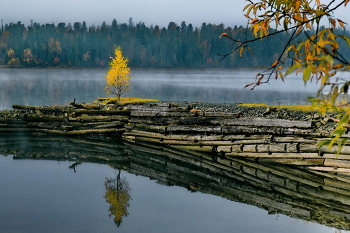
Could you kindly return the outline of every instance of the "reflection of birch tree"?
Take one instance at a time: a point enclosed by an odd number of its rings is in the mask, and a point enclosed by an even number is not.
[[[131,189],[125,177],[121,178],[121,170],[119,170],[117,177],[113,179],[106,178],[106,180],[104,184],[106,189],[105,200],[110,204],[109,211],[110,212],[109,216],[114,216],[114,220],[118,227],[119,227],[122,221],[122,218],[128,216],[129,212],[128,214],[127,208],[129,207],[129,201],[131,198],[130,193]]]

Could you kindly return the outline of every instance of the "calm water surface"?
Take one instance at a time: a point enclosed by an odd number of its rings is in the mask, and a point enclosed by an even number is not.
[[[193,193],[184,188],[176,186],[164,186],[146,177],[136,175],[123,170],[122,175],[128,182],[131,189],[131,197],[128,217],[123,218],[122,224],[118,227],[109,215],[109,206],[104,197],[106,191],[104,185],[106,178],[116,178],[117,170],[105,164],[85,163],[76,166],[76,172],[69,168],[74,161],[28,160],[14,160],[12,154],[5,156],[0,154],[0,232],[9,233],[54,232],[184,232],[316,232],[334,233],[339,231],[322,225],[288,217],[280,214],[269,215],[267,211],[257,207],[228,200],[218,196],[197,192]],[[133,78],[133,85],[128,96],[166,100],[206,101],[211,102],[283,103],[292,104],[305,102],[305,98],[314,94],[317,87],[311,85],[305,87],[299,78],[292,78],[287,82],[273,82],[253,91],[242,89],[246,84],[252,82],[256,71],[236,70],[135,70]],[[0,69],[0,109],[9,109],[14,104],[38,105],[67,104],[76,98],[78,102],[88,102],[104,96],[104,70],[48,70]]]
[[[301,78],[290,75],[284,83],[280,80],[271,80],[270,84],[261,85],[252,91],[248,88],[244,89],[244,85],[254,82],[254,78],[257,71],[240,69],[219,70],[133,70],[133,84],[130,91],[126,95],[130,97],[150,98],[162,100],[187,101],[195,101],[219,103],[245,103],[300,104],[306,103],[306,98],[314,95],[317,89],[317,84],[311,83],[305,86]],[[79,102],[89,102],[95,100],[100,97],[107,97],[104,90],[105,82],[105,70],[51,70],[29,69],[0,69],[0,108],[5,109],[11,108],[12,104],[40,105],[61,104],[66,104],[73,101],[74,97]]]

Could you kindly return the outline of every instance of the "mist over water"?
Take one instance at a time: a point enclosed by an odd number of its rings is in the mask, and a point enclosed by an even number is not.
[[[209,70],[205,69],[189,70],[183,69],[177,70],[173,69],[151,70],[132,69],[132,85],[130,90],[125,96],[130,97],[148,98],[162,100],[222,103],[256,103],[279,104],[305,104],[307,97],[315,95],[318,86],[314,83],[309,83],[305,86],[301,78],[293,75],[288,76],[285,81],[272,79],[269,84],[261,85],[252,90],[243,86],[253,82],[257,71],[246,69],[219,69]],[[13,104],[32,105],[42,105],[67,104],[75,99],[79,102],[89,102],[107,96],[104,90],[106,69],[78,70],[52,69],[0,69],[0,109],[10,109]]]

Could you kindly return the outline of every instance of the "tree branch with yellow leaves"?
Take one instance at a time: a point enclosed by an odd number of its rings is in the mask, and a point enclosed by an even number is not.
[[[344,107],[344,103],[337,103],[337,97],[341,94],[347,94],[350,86],[350,80],[340,79],[339,74],[350,70],[350,66],[349,59],[342,55],[341,51],[350,48],[350,38],[336,31],[337,27],[345,29],[346,22],[340,19],[335,17],[336,10],[342,7],[346,7],[350,0],[337,1],[333,0],[326,4],[319,0],[247,0],[248,3],[243,10],[248,21],[247,26],[247,32],[251,31],[255,38],[249,40],[241,41],[229,36],[226,32],[220,35],[237,43],[237,44],[229,53],[221,55],[221,60],[239,51],[241,57],[244,50],[249,49],[249,44],[282,33],[290,33],[289,39],[285,44],[278,58],[269,67],[265,67],[264,71],[257,74],[254,82],[246,85],[252,89],[264,83],[268,83],[273,75],[283,80],[288,75],[292,73],[301,73],[305,85],[308,81],[315,80],[320,84],[317,98],[308,99],[315,105],[319,106],[323,114],[330,109],[341,112],[340,119],[337,126],[332,135],[338,140],[345,131],[345,125],[349,124],[350,108],[348,102]],[[329,87],[330,91],[330,95],[321,95],[325,87]],[[296,38],[302,35],[305,37],[302,41],[296,41]],[[340,47],[340,41],[344,41],[347,46]],[[328,144],[331,146],[337,141],[333,140]]]

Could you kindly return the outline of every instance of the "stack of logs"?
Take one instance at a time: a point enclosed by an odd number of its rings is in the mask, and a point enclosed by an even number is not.
[[[167,103],[155,103],[153,104],[131,105],[122,109],[107,110],[97,109],[82,109],[77,106],[59,107],[51,106],[43,107],[14,105],[12,111],[0,111],[0,133],[34,133],[58,135],[78,135],[93,138],[107,138],[120,137],[129,142],[156,144],[188,151],[206,152],[212,155],[214,161],[221,161],[217,159],[242,158],[248,159],[261,163],[277,163],[300,166],[309,169],[345,174],[350,173],[350,146],[345,145],[337,155],[337,145],[330,149],[326,147],[318,148],[317,143],[321,140],[325,140],[330,132],[321,128],[312,120],[299,120],[271,119],[264,116],[258,117],[245,117],[239,113],[206,112],[188,107],[181,107]],[[348,133],[343,137],[349,137]]]
[[[13,106],[15,114],[10,112],[7,115],[4,110],[0,119],[0,133],[39,133],[57,135],[100,135],[104,134],[111,135],[116,135],[124,133],[124,127],[127,122],[130,111],[126,110],[91,110],[80,108],[53,106],[42,107],[38,106],[31,106],[15,105]]]
[[[243,157],[262,163],[278,163],[301,166],[305,168],[338,173],[350,173],[350,146],[344,146],[339,154],[336,153],[338,148],[336,146],[330,149],[327,147],[317,148],[317,143],[321,140],[326,140],[329,133],[316,127],[312,120],[303,121],[279,119],[271,119],[260,117],[241,117],[239,113],[228,113],[204,112],[194,109],[172,106],[168,104],[130,106],[130,120],[123,138],[129,141],[147,143],[155,143],[190,151],[207,152],[213,154],[213,160]]]

